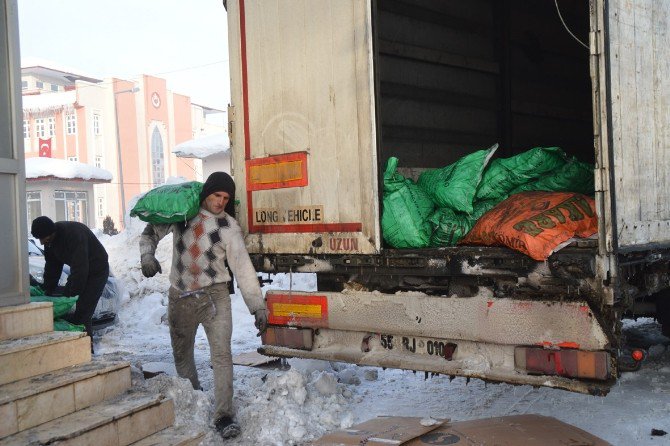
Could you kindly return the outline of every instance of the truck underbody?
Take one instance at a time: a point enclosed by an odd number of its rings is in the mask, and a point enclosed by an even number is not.
[[[384,250],[380,255],[251,255],[257,270],[269,273],[316,273],[318,291],[309,296],[327,296],[328,324],[311,323],[297,316],[277,326],[291,327],[310,339],[307,343],[264,342],[262,352],[269,355],[321,359],[414,370],[521,384],[544,385],[593,394],[605,394],[617,375],[617,353],[622,346],[621,319],[624,314],[651,315],[654,311],[654,299],[663,293],[670,279],[668,266],[669,252],[661,248],[622,255],[619,261],[627,280],[616,287],[620,290],[613,305],[602,301],[595,270],[596,240],[578,240],[555,253],[545,262],[538,262],[507,248],[487,247],[468,247],[410,250]],[[532,348],[540,346],[545,350],[608,352],[600,361],[608,363],[608,376],[593,380],[524,372],[518,365],[520,345],[529,347],[528,353],[539,354]],[[394,312],[397,297],[406,306],[391,319],[400,322],[393,324],[384,316]],[[387,336],[396,339],[396,350],[382,346]],[[343,326],[333,325],[333,318],[348,320]],[[430,322],[430,314],[441,314],[441,320]],[[472,324],[477,329],[467,334],[463,327]],[[573,325],[585,315],[582,326]],[[526,337],[514,338],[517,332],[525,333]],[[282,333],[279,338],[298,335]],[[429,345],[435,345],[435,352],[429,352]],[[443,360],[450,347],[449,360]],[[481,364],[492,365],[481,370]],[[516,365],[508,364],[512,357]]]

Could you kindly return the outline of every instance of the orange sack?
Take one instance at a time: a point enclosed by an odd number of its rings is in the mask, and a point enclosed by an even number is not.
[[[465,238],[460,241],[460,245],[506,246],[526,254],[538,261],[545,261],[559,245],[575,236],[588,237],[597,232],[597,218],[594,199],[582,194],[569,192],[554,192],[534,191],[519,193],[511,196],[482,216]]]

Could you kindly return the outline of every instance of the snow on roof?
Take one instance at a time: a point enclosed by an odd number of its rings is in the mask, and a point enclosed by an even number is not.
[[[35,95],[29,95],[23,96],[23,111],[26,113],[33,114],[56,111],[67,108],[73,108],[77,98],[75,89],[71,91],[52,93],[47,93]]]
[[[89,180],[95,182],[109,182],[113,178],[112,173],[105,169],[99,168],[91,165],[78,162],[52,158],[40,157],[33,157],[25,159],[26,175],[26,179],[31,179],[49,177],[54,177],[60,179],[74,179]]]
[[[224,153],[230,149],[229,139],[227,133],[224,132],[193,139],[176,145],[173,152],[176,156],[186,158],[197,158],[202,159],[217,153]]]
[[[21,70],[39,67],[67,74],[72,74],[84,78],[99,80],[95,76],[91,76],[85,73],[81,72],[81,70],[73,68],[45,59],[34,57],[21,57]]]

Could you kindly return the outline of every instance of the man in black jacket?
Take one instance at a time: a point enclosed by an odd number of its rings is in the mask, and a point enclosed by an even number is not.
[[[57,286],[64,264],[70,265],[70,274],[62,293],[65,296],[79,296],[73,316],[69,314],[65,319],[71,323],[84,325],[87,333],[92,338],[92,316],[108,279],[109,271],[108,256],[106,251],[92,231],[85,225],[79,222],[63,221],[54,223],[51,219],[44,215],[33,220],[30,233],[44,246],[45,258],[44,280],[43,289],[46,295],[52,295]]]

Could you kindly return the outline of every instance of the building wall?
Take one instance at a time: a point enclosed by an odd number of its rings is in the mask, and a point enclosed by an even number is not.
[[[110,183],[91,186],[90,210],[94,213],[88,225],[101,228],[104,216],[111,216],[117,228],[124,228],[123,207],[121,203],[122,189],[126,205],[137,195],[159,185],[152,172],[152,138],[156,131],[162,140],[163,181],[172,176],[180,176],[189,180],[202,179],[202,164],[200,160],[178,158],[171,152],[175,145],[193,138],[203,125],[198,119],[199,115],[195,113],[189,97],[170,92],[164,79],[144,75],[137,82],[108,78],[99,83],[77,81],[73,86],[63,85],[64,90],[72,88],[76,90],[76,103],[53,107],[29,113],[24,109],[24,119],[29,121],[31,135],[24,140],[26,158],[39,156],[39,138],[36,134],[36,119],[54,118],[55,131],[51,138],[52,158],[73,159],[109,170],[115,178]],[[75,135],[67,134],[66,116],[69,112],[76,114],[77,131]],[[38,77],[29,75],[22,78],[33,86]],[[94,130],[94,119],[98,119],[100,129],[97,134]],[[116,115],[118,119],[118,146],[116,131]],[[135,92],[127,92],[135,87],[140,89]],[[121,166],[117,160],[121,153]],[[126,215],[131,210],[126,206]]]

